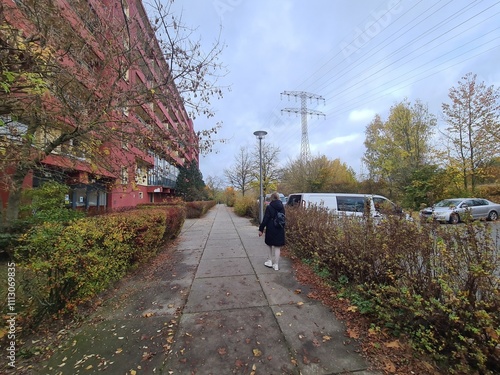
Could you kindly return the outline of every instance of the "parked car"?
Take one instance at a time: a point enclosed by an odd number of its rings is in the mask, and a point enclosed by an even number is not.
[[[437,203],[431,207],[426,208],[420,211],[420,215],[422,219],[427,219],[432,218],[440,222],[445,222],[455,224],[465,219],[468,215],[475,220],[483,219],[491,221],[494,221],[498,219],[500,211],[500,204],[492,202],[486,199],[476,198],[453,198],[451,199],[445,199]]]

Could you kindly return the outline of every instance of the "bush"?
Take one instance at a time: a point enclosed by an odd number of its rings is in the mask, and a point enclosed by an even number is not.
[[[26,281],[23,286],[25,294],[29,296],[32,304],[27,311],[38,318],[62,310],[70,311],[79,304],[88,300],[106,288],[113,282],[121,278],[127,271],[155,255],[165,241],[177,235],[182,227],[185,217],[184,208],[176,206],[169,206],[155,209],[131,211],[76,220],[66,224],[58,222],[47,222],[35,227],[22,237],[20,246],[15,250],[15,260],[21,272],[25,275]]]
[[[202,217],[208,212],[210,208],[214,207],[217,203],[214,201],[198,201],[194,202],[188,202],[186,203],[186,207],[187,213],[186,211],[187,218],[198,218]]]
[[[287,213],[287,246],[294,255],[310,264],[332,284],[342,283],[344,290],[363,313],[369,314],[375,322],[391,330],[396,335],[403,334],[410,338],[416,350],[430,354],[440,365],[451,373],[472,373],[491,374],[499,372],[500,318],[500,262],[497,249],[487,223],[471,222],[457,226],[440,225],[435,223],[425,224],[393,217],[376,224],[369,218],[334,218],[322,209],[288,208]]]
[[[258,204],[254,198],[246,196],[236,198],[234,206],[234,212],[240,216],[255,217],[256,212],[258,217]]]

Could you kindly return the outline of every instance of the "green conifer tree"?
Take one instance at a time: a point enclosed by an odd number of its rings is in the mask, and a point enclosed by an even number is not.
[[[176,183],[176,187],[177,195],[182,197],[186,201],[194,201],[203,200],[207,199],[207,194],[205,190],[205,185],[201,171],[199,170],[198,163],[195,161],[185,166],[180,168]]]

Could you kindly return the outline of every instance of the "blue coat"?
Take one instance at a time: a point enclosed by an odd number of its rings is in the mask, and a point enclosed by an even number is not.
[[[275,227],[274,223],[274,219],[279,211],[285,213],[285,210],[281,200],[274,200],[266,207],[262,223],[260,224],[259,229],[260,232],[264,232],[264,228],[266,228],[265,233],[265,243],[270,246],[285,246],[285,229],[281,228]]]

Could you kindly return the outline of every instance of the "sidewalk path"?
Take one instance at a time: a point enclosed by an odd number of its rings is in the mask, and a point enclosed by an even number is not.
[[[295,280],[289,259],[282,258],[279,272],[264,266],[267,248],[254,225],[246,218],[240,218],[224,205],[217,205],[202,219],[187,219],[173,252],[165,252],[134,276],[123,281],[85,325],[72,335],[35,374],[87,374],[96,373],[125,374],[300,374],[304,375],[341,374],[373,375],[366,361],[358,352],[357,344],[346,337],[344,325],[321,303],[307,298],[308,289]]]

